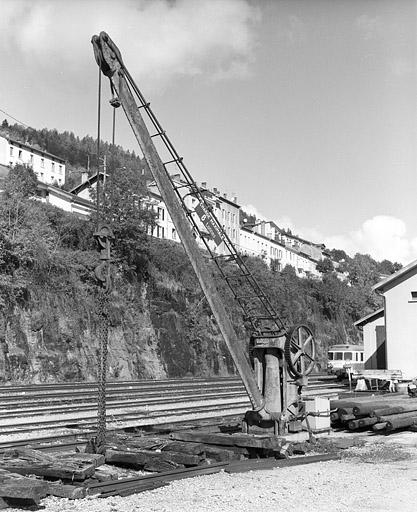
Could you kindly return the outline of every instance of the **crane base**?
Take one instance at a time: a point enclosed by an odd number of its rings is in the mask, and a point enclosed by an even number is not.
[[[250,410],[252,411],[247,411],[242,421],[242,432],[249,434],[253,431],[255,426],[257,431],[260,429],[265,432],[272,432],[276,436],[281,436],[285,434],[287,430],[287,422],[284,418],[270,419],[261,419],[256,411]]]

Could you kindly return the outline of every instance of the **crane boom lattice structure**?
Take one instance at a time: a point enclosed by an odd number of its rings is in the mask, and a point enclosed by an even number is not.
[[[268,336],[277,337],[286,334],[287,328],[276,312],[269,299],[263,291],[240,255],[216,216],[212,212],[212,207],[206,199],[205,190],[199,187],[188,170],[183,160],[180,156],[146,100],[126,68],[123,68],[127,80],[131,89],[137,97],[142,114],[146,116],[155,133],[149,136],[153,139],[159,138],[169,156],[168,160],[163,162],[164,168],[174,190],[195,232],[203,242],[205,247],[244,313],[245,320],[250,322],[254,335],[261,337]],[[224,244],[224,254],[220,255],[215,252],[206,234],[202,232],[198,219],[204,217],[205,225],[211,232],[211,238],[216,239]],[[231,276],[226,273],[222,262],[235,262],[238,271],[236,275]],[[192,211],[186,205],[185,199],[189,194],[198,200],[198,207]],[[179,173],[181,177],[181,184],[176,184],[172,177],[174,173]]]
[[[118,96],[109,101],[113,105],[121,104],[137,139],[151,172],[218,324],[253,405],[253,411],[247,413],[248,423],[282,422],[287,413],[289,373],[295,379],[305,376],[314,366],[314,338],[308,327],[301,325],[291,330],[278,315],[271,302],[236,249],[230,238],[213,212],[206,190],[198,186],[147,102],[124,64],[118,48],[106,33],[102,32],[99,36],[93,36],[92,41],[96,60],[102,71],[110,80],[112,92]],[[251,327],[251,343],[253,350],[253,371],[238,339],[213,280],[205,258],[195,240],[196,235],[200,237],[209,255],[243,311],[245,319]],[[188,208],[186,200],[189,195],[196,199],[196,207]],[[233,273],[228,271],[225,262],[232,262]],[[174,180],[174,173],[181,177]],[[221,245],[221,255],[217,249]]]

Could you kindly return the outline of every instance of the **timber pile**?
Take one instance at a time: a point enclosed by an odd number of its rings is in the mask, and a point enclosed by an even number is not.
[[[0,509],[12,506],[27,506],[38,505],[40,500],[48,495],[76,499],[86,497],[86,489],[79,484],[94,475],[97,467],[104,463],[104,456],[95,454],[78,453],[53,455],[28,448],[15,448],[5,451],[0,458]]]
[[[341,427],[352,431],[368,429],[378,433],[389,433],[400,429],[417,430],[417,399],[409,397],[405,395],[396,396],[392,395],[382,395],[384,396],[350,399],[334,400],[330,402],[331,410],[331,421],[334,428]]]
[[[256,457],[267,457],[286,458],[291,452],[291,445],[283,438],[277,438],[267,435],[262,436],[237,433],[233,434],[192,431],[171,432],[169,436],[152,437],[148,436],[117,436],[109,444],[106,454],[106,463],[157,472],[211,464],[217,462],[225,462],[236,461]]]
[[[229,433],[205,431],[180,431],[153,435],[117,434],[107,441],[106,454],[47,452],[26,447],[17,447],[5,450],[0,456],[0,509],[10,506],[24,507],[38,505],[43,497],[50,495],[74,499],[82,498],[89,494],[96,494],[100,496],[125,495],[159,487],[174,479],[226,470],[233,472],[275,467],[277,463],[286,462],[291,463],[288,455],[305,453],[311,449],[303,443],[288,443],[285,438],[279,438],[269,435],[252,435],[235,432]],[[107,465],[121,466],[149,472],[153,474],[125,480],[119,478],[115,470]],[[316,462],[314,456],[310,462]],[[296,458],[300,462],[304,458]]]

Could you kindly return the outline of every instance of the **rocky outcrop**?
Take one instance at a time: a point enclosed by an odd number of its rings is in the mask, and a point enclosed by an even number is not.
[[[179,285],[173,286],[162,281],[154,284],[121,282],[112,293],[109,311],[109,379],[121,380],[191,376],[226,375],[234,370],[232,362],[222,339],[200,292],[186,293]],[[32,286],[26,299],[0,315],[0,381],[4,383],[35,382],[94,381],[97,377],[98,325],[95,299],[91,289],[81,286],[71,293],[57,293],[56,287]]]

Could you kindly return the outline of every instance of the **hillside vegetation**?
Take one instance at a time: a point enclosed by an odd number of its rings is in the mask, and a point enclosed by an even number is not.
[[[29,168],[15,167],[10,172],[0,206],[0,380],[8,382],[91,380],[96,378],[97,337],[98,317],[96,313],[97,288],[94,271],[98,258],[93,239],[96,219],[83,220],[51,206],[32,199],[37,179]],[[146,235],[148,228],[156,221],[150,211],[141,209],[139,200],[147,191],[135,169],[127,168],[123,172],[111,173],[103,210],[104,219],[111,224],[116,236],[112,251],[114,288],[111,294],[109,344],[110,378],[117,379],[177,377],[188,375],[226,375],[234,372],[233,364],[196,278],[180,244],[151,238]],[[328,345],[343,342],[357,343],[361,338],[352,323],[381,305],[381,299],[372,292],[372,286],[381,278],[381,274],[395,271],[399,265],[386,261],[378,263],[369,256],[358,254],[351,259],[342,251],[333,250],[331,256],[345,274],[345,282],[338,279],[332,265],[322,265],[323,280],[299,279],[291,266],[279,273],[272,272],[262,260],[248,257],[247,264],[283,319],[289,324],[308,323],[315,331],[319,346],[319,366],[324,364]],[[248,347],[248,337],[241,313],[224,284],[213,270],[213,274],[244,349]],[[53,152],[63,154],[58,146]],[[226,271],[235,272],[231,265]]]

